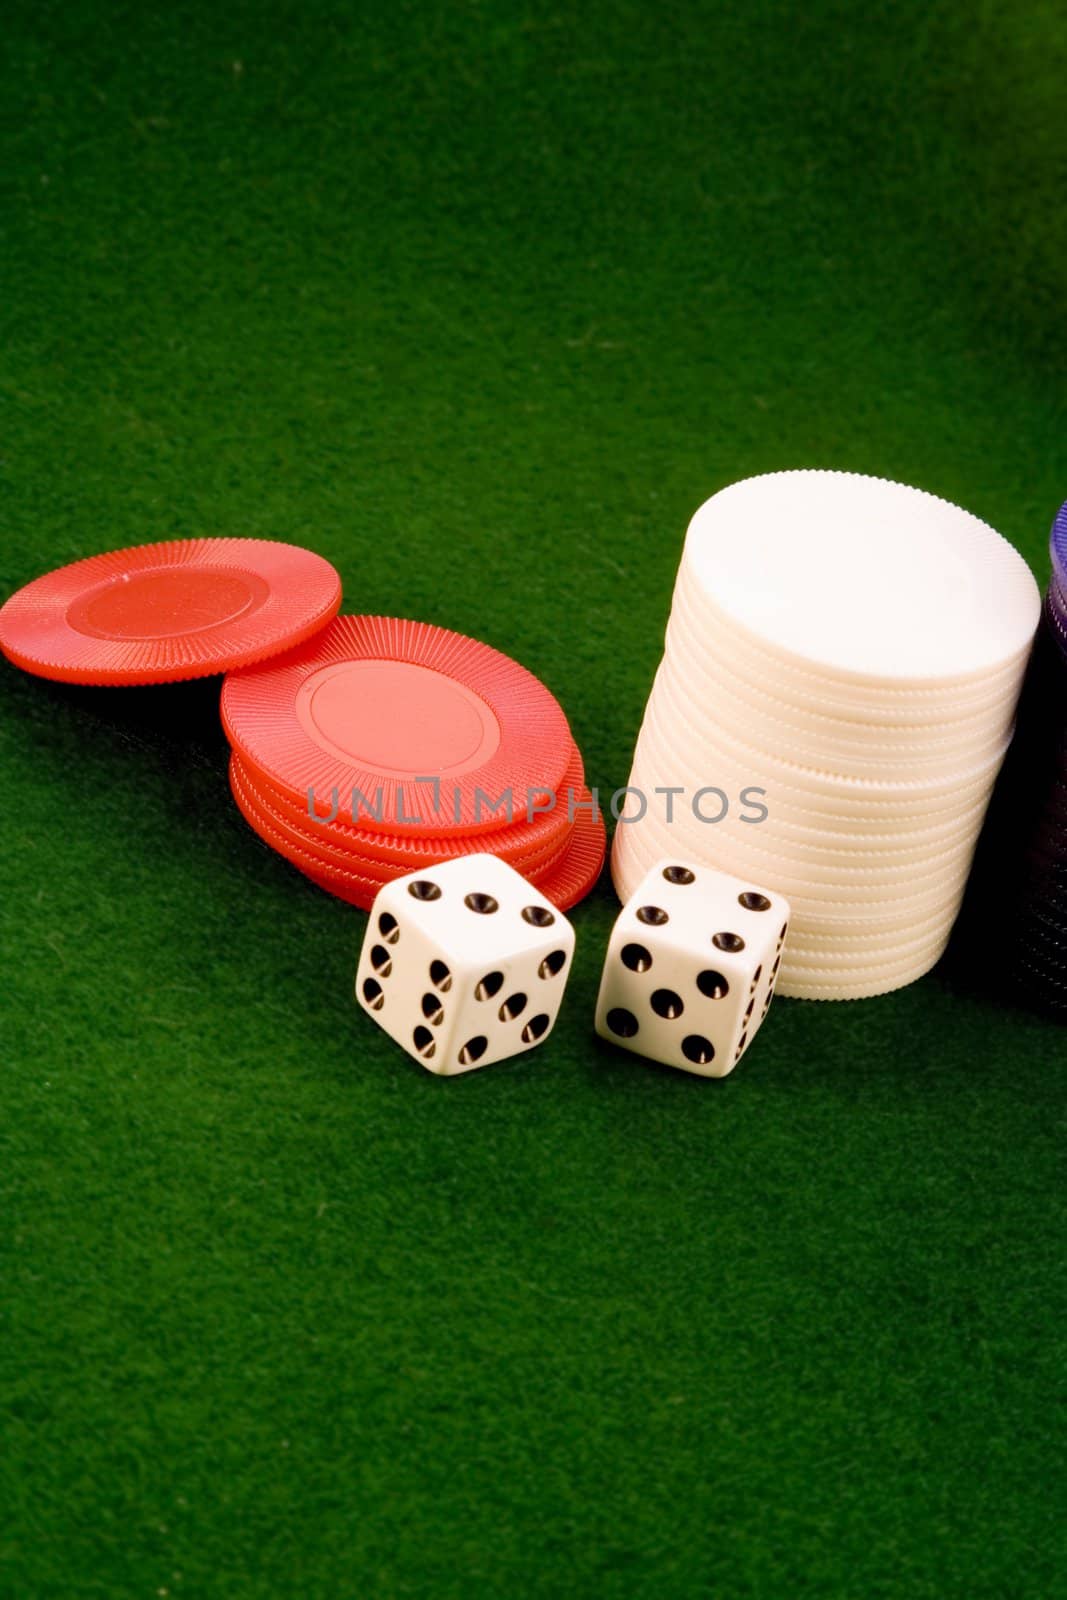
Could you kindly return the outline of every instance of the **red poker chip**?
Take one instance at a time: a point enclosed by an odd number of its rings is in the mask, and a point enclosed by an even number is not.
[[[412,853],[404,864],[356,852],[336,843],[329,830],[323,829],[314,837],[294,826],[278,805],[274,793],[257,784],[234,751],[230,764],[230,787],[245,818],[282,855],[300,868],[310,859],[320,871],[348,873],[381,884],[418,867],[428,867],[454,856],[472,852],[476,842],[457,837],[435,841],[427,839],[418,854]],[[548,871],[561,861],[568,844],[570,829],[565,830],[519,860],[509,858],[516,869],[526,875]],[[495,841],[506,839],[506,835],[482,835],[486,847],[496,854]]]
[[[593,816],[588,809],[577,813],[574,829],[566,851],[561,861],[544,875],[533,880],[544,895],[562,911],[568,910],[592,891],[600,875],[606,854],[606,833],[602,815]],[[590,793],[586,788],[581,799],[588,808]]]
[[[242,815],[259,837],[311,881],[338,898],[369,911],[383,883],[403,874],[399,868],[384,878],[371,876],[369,872],[334,868],[287,838],[245,786],[239,764],[231,762],[230,773],[231,790]],[[570,908],[589,892],[598,878],[605,856],[605,834],[603,821],[586,810],[577,814],[574,828],[562,852],[540,872],[526,874],[561,911]],[[438,860],[450,859],[449,841],[444,841]],[[588,806],[589,795],[586,790],[583,797]]]
[[[311,788],[319,808],[330,806],[336,789],[340,820],[371,831],[405,835],[429,830],[441,837],[489,832],[500,829],[499,796],[510,792],[515,810],[525,809],[528,793],[557,793],[570,763],[573,742],[564,713],[548,689],[520,664],[476,640],[428,624],[381,617],[341,616],[305,645],[255,669],[229,674],[222,687],[221,714],[227,737],[249,767],[300,806]]]
[[[368,911],[383,881],[347,871],[343,872],[329,867],[305,851],[292,847],[254,805],[231,768],[231,789],[239,810],[247,823],[263,842],[316,885],[337,897]]]
[[[300,806],[234,752],[232,757],[247,791],[293,830],[314,854],[320,845],[369,861],[377,861],[404,872],[441,858],[440,835],[429,827],[405,836],[378,833],[331,818],[332,806],[317,812],[315,821],[309,813],[307,800]],[[579,749],[572,745],[571,758],[553,808],[528,817],[524,809],[510,822],[489,833],[449,836],[449,855],[489,851],[525,872],[564,846],[574,823],[568,819],[568,796],[578,797],[584,789],[584,767]]]
[[[324,558],[304,548],[280,542],[246,538],[204,538],[143,545],[87,558],[43,575],[12,595],[0,610],[0,649],[17,667],[49,679],[98,686],[145,685],[205,676],[243,667],[300,644],[330,621],[341,604],[341,584],[337,572]]]

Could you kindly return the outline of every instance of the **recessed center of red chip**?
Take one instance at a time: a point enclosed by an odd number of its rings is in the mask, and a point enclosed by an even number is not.
[[[76,599],[67,612],[67,622],[81,633],[100,638],[139,640],[161,639],[201,631],[233,620],[260,605],[270,590],[260,577],[219,568],[165,567],[122,575]]]
[[[310,676],[301,687],[296,700],[296,715],[305,732],[321,748],[345,762],[397,778],[455,776],[484,765],[498,748],[502,732],[494,712],[477,694],[448,676],[426,666],[389,660],[366,659],[331,664]]]

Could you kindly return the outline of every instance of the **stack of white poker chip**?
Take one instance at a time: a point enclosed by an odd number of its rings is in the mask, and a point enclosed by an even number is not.
[[[612,874],[624,900],[653,862],[667,854],[703,862],[782,892],[794,907],[777,990],[798,997],[846,1000],[887,992],[921,977],[941,956],[955,919],[991,789],[1010,739],[1015,707],[1041,608],[1036,582],[1020,555],[987,524],[948,502],[904,485],[852,474],[799,470],[743,480],[706,501],[689,524],[664,651],[636,747],[627,802],[616,832]]]

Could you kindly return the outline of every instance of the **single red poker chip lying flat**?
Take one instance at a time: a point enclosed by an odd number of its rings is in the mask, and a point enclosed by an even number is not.
[[[282,808],[274,792],[259,784],[234,751],[230,764],[230,786],[244,816],[257,831],[268,830],[273,847],[300,868],[307,857],[318,863],[321,870],[348,873],[382,884],[405,872],[434,865],[444,859],[473,852],[478,841],[456,836],[445,839],[428,839],[403,863],[355,850],[338,843],[333,828],[322,827],[314,834],[303,831]],[[571,830],[567,828],[518,860],[502,855],[508,844],[507,835],[482,835],[486,848],[506,859],[527,877],[551,870],[562,858],[568,846]]]
[[[404,835],[392,835],[346,824],[333,814],[332,800],[310,816],[306,797],[301,805],[244,760],[236,749],[232,755],[247,789],[306,841],[306,847],[313,850],[325,841],[334,849],[391,866],[394,871],[408,871],[441,858],[440,835],[430,826]],[[565,844],[574,823],[568,809],[568,795],[576,802],[584,789],[584,766],[577,746],[572,746],[571,757],[553,806],[530,817],[521,801],[509,823],[505,815],[496,830],[472,835],[449,835],[451,855],[484,851],[498,855],[524,873]]]
[[[441,837],[500,830],[499,797],[510,793],[515,814],[524,811],[530,793],[557,793],[569,766],[574,743],[563,711],[548,689],[520,664],[477,640],[428,624],[382,617],[340,616],[308,643],[265,665],[226,676],[220,706],[225,732],[246,765],[300,806],[311,789],[318,807],[331,807],[335,789],[341,821],[392,835],[431,831]],[[353,819],[353,792],[360,796]]]
[[[316,885],[343,900],[369,911],[383,882],[402,874],[398,868],[384,878],[372,875],[366,870],[348,870],[330,866],[315,854],[295,844],[247,786],[239,762],[230,761],[230,783],[237,805],[246,821],[262,840]],[[605,832],[602,818],[590,815],[588,790],[582,796],[586,808],[578,813],[572,831],[562,851],[539,872],[526,874],[561,911],[570,908],[590,891],[600,873],[605,853]],[[438,860],[451,859],[453,840],[443,839]]]
[[[0,609],[0,649],[17,667],[49,679],[98,686],[144,685],[205,676],[249,665],[303,642],[333,618],[341,603],[341,582],[335,569],[322,557],[304,548],[280,542],[246,538],[204,538],[143,545],[87,558],[46,574],[18,590]]]
[[[593,889],[601,873],[606,853],[606,832],[602,816],[587,809],[578,813],[568,847],[561,861],[544,875],[534,880],[541,892],[561,910],[565,911],[578,903]],[[582,802],[588,808],[591,800],[590,791],[584,790]]]

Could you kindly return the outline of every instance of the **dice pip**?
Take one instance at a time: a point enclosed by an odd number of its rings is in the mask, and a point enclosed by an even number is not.
[[[649,1058],[705,1077],[728,1075],[749,1045],[769,1009],[787,930],[790,905],[782,896],[744,880],[692,863],[664,858],[651,869],[621,911],[612,931],[597,1005],[596,1030],[603,1038]]]
[[[508,864],[489,854],[472,854],[397,879],[380,889],[372,909],[356,976],[356,998],[392,1038],[434,1074],[453,1075],[497,1062],[535,1047],[547,1038],[558,1016],[572,960],[576,935],[568,919]]]

